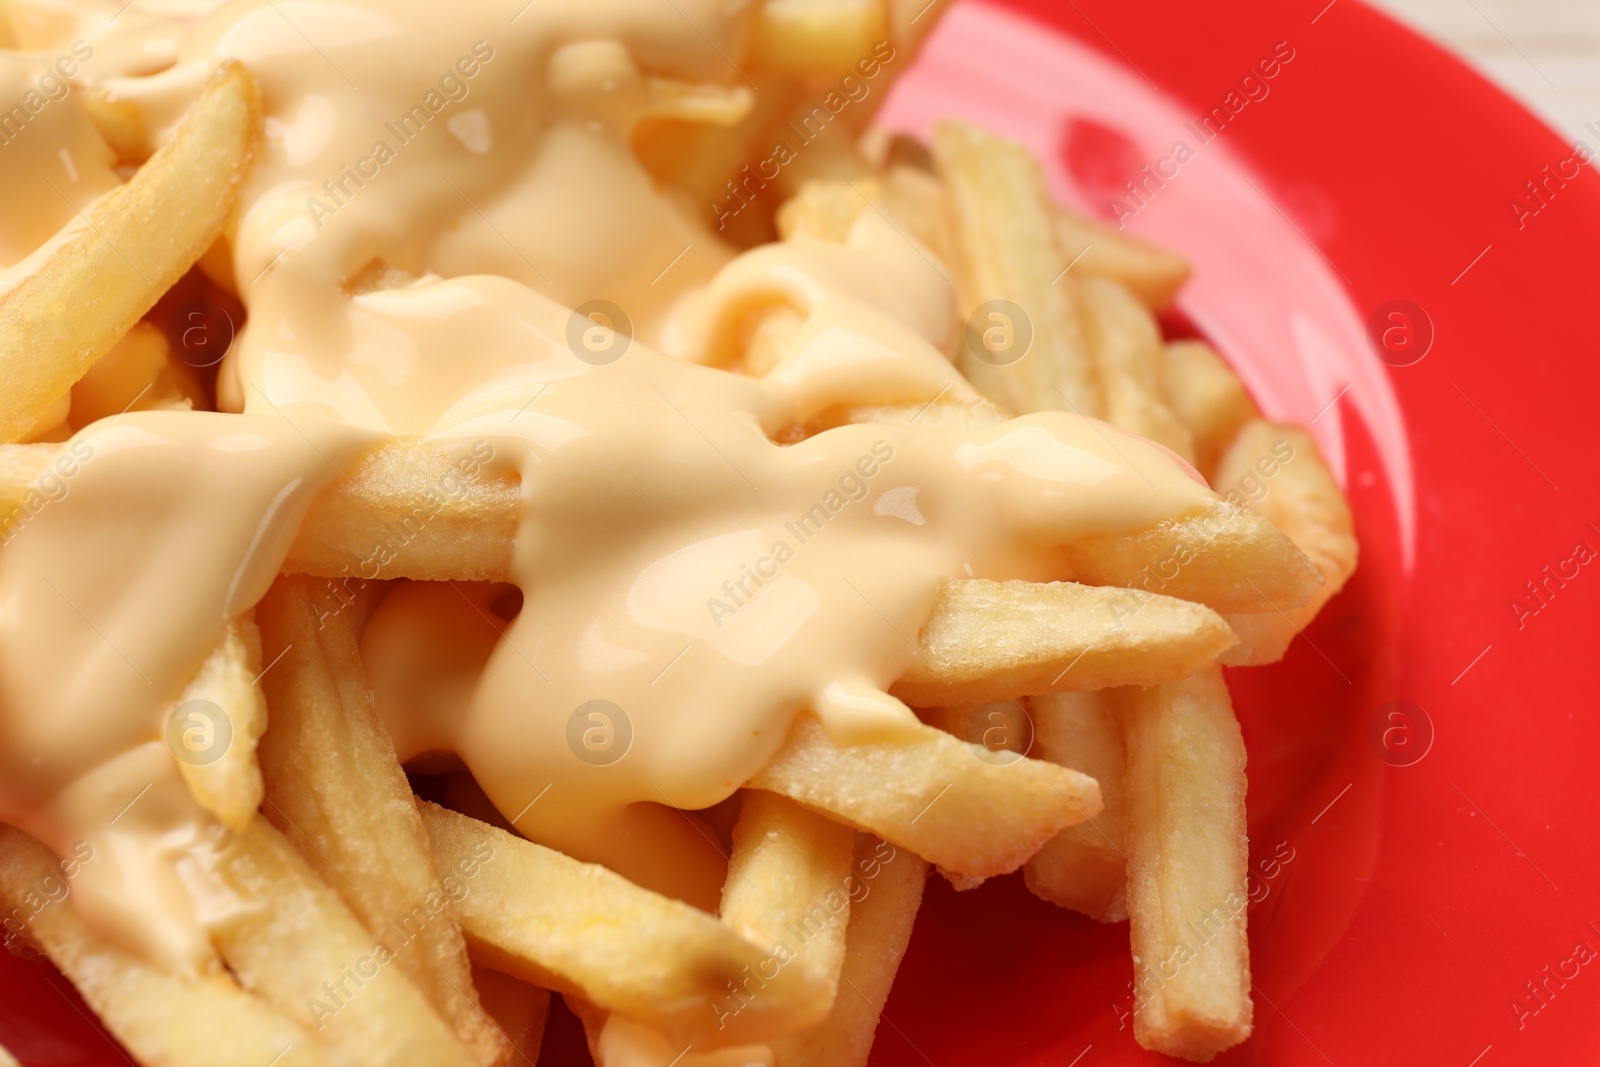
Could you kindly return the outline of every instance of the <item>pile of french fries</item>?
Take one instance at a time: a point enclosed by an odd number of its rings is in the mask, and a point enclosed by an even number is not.
[[[1273,663],[1352,573],[1357,550],[1347,503],[1306,431],[1264,419],[1225,362],[1201,341],[1164,341],[1157,317],[1187,276],[1185,260],[1054,206],[1039,164],[1023,147],[952,121],[927,144],[870,134],[768,213],[783,241],[847,245],[856,226],[883,219],[951,274],[958,320],[999,301],[1027,316],[1029,349],[1008,362],[959,335],[950,354],[969,383],[928,407],[857,408],[840,417],[957,431],[1044,409],[1075,413],[1157,441],[1197,468],[1221,497],[1211,508],[1135,534],[1062,546],[1064,581],[1042,584],[928,576],[940,591],[912,669],[893,690],[923,718],[914,739],[843,745],[802,714],[782,750],[727,804],[706,815],[729,864],[716,915],[524,839],[459,770],[430,801],[418,798],[375,709],[359,650],[361,627],[389,581],[504,581],[517,525],[517,486],[478,475],[359,589],[339,578],[427,496],[448,462],[421,440],[391,440],[315,503],[269,595],[231,628],[178,700],[209,699],[234,723],[235,743],[217,763],[180,768],[195,799],[228,829],[208,876],[245,902],[214,935],[223,969],[197,975],[168,972],[94,933],[70,906],[37,909],[22,937],[64,973],[137,1061],[159,1065],[534,1064],[553,991],[583,1020],[597,1063],[646,1050],[657,1066],[707,1064],[720,1049],[781,1067],[864,1065],[931,866],[961,889],[1020,870],[1035,895],[1101,922],[1129,921],[1135,990],[1134,1033],[1144,1047],[1202,1063],[1251,1034],[1244,748],[1220,667]],[[88,212],[26,278],[0,296],[0,441],[0,508],[25,518],[69,446],[34,437],[63,403],[108,415],[123,407],[204,406],[151,309],[224,232],[259,140],[260,106],[250,73],[235,63],[218,71],[173,139]],[[0,897],[10,912],[57,869],[57,858],[21,831],[0,826]],[[761,375],[780,361],[804,314],[783,304],[762,309],[744,333],[733,371]],[[823,18],[799,19],[805,4],[772,3],[762,45],[801,69]]]

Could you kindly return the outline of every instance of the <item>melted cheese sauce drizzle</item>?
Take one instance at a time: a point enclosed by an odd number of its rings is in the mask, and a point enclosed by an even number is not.
[[[962,435],[903,426],[848,425],[780,446],[781,431],[842,405],[933,401],[960,382],[939,349],[951,334],[951,290],[926,254],[870,212],[842,247],[798,240],[737,255],[711,232],[708,212],[652,181],[629,149],[634,126],[661,106],[661,78],[702,85],[722,123],[750,104],[729,57],[743,55],[752,10],[717,0],[544,0],[532,6],[363,0],[240,0],[189,25],[177,14],[107,31],[104,11],[61,24],[44,47],[82,31],[105,50],[107,88],[136,106],[152,134],[171,127],[219,57],[241,58],[262,86],[267,134],[232,236],[232,274],[250,318],[223,370],[220,397],[238,415],[139,414],[85,428],[68,447],[91,450],[65,494],[0,550],[0,813],[64,853],[86,838],[108,859],[84,865],[73,899],[100,928],[177,966],[207,966],[206,925],[228,908],[196,886],[216,824],[189,799],[161,741],[165,710],[233,615],[248,609],[269,585],[312,498],[387,435],[415,435],[520,483],[523,510],[512,567],[525,604],[509,625],[495,621],[483,590],[446,583],[398,583],[369,622],[362,642],[371,682],[402,759],[439,751],[458,754],[500,811],[530,837],[707,908],[717,901],[723,861],[683,813],[725,799],[777,750],[796,714],[816,713],[837,737],[891,736],[916,720],[886,689],[908,666],[941,577],[1066,578],[1054,546],[1085,536],[1131,531],[1198,508],[1213,496],[1161,448],[1071,415],[1037,415]],[[791,354],[761,380],[698,364],[728,363],[742,316],[782,301],[808,316]],[[30,128],[29,174],[61,150],[102,163],[83,172],[87,197],[109,187],[109,157],[64,104],[57,123]],[[0,208],[0,258],[16,262],[64,221]],[[626,310],[632,342],[575,317],[569,308],[599,298]],[[405,270],[417,280],[366,293],[353,283],[376,265]],[[160,54],[168,41],[172,65],[153,73],[135,60]]]

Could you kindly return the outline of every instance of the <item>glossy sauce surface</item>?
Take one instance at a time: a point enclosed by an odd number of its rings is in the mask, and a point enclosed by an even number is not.
[[[220,829],[188,796],[161,738],[169,706],[228,622],[265,592],[312,498],[389,435],[423,436],[459,464],[518,481],[523,508],[512,563],[522,611],[502,624],[486,591],[446,582],[396,584],[369,621],[362,641],[370,680],[402,760],[438,750],[458,754],[502,813],[530,837],[706,907],[715,905],[723,861],[682,813],[724,800],[771,757],[797,714],[816,713],[838,739],[893,735],[916,720],[886,689],[908,666],[941,577],[1065,578],[1055,546],[1090,535],[1129,532],[1196,509],[1214,497],[1163,449],[1075,415],[1037,415],[958,434],[905,425],[843,425],[789,444],[791,427],[855,404],[926,405],[967,391],[941,350],[952,335],[953,292],[928,253],[869,211],[842,246],[800,239],[739,254],[716,237],[711,213],[650,178],[628,140],[667,79],[696,84],[737,112],[751,9],[698,2],[539,2],[512,18],[495,4],[248,2],[201,18],[129,24],[171,44],[175,65],[154,74],[124,64],[105,84],[138,107],[153,137],[170,128],[220,57],[242,58],[262,86],[266,135],[232,235],[232,276],[250,317],[222,371],[219,399],[237,414],[133,413],[80,430],[67,448],[89,450],[60,497],[36,513],[0,553],[0,813],[64,853],[88,839],[109,861],[84,865],[73,899],[100,928],[178,966],[207,966],[206,928],[230,903],[207,899],[195,874]],[[783,302],[807,317],[783,361],[762,379],[725,370],[744,315]],[[596,299],[625,310],[631,340],[569,309]],[[103,14],[61,32],[103,33],[107,58],[125,54]],[[73,147],[67,122],[37,152]],[[0,232],[35,237],[0,207]]]

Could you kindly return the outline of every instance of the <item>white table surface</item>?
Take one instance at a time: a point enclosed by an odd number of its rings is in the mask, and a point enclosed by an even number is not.
[[[1600,49],[1600,0],[1367,0],[1375,6],[1449,48],[1517,98],[1570,141],[1583,140],[1591,149],[1600,149]]]

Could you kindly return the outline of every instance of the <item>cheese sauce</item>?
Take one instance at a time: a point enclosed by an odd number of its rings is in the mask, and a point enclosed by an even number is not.
[[[630,147],[640,121],[682,105],[690,84],[708,121],[731,137],[758,92],[788,92],[766,77],[752,94],[740,69],[755,7],[716,0],[540,0],[527,6],[483,0],[242,0],[200,17],[178,4],[118,25],[104,5],[30,3],[40,54],[83,38],[105,62],[99,85],[137,108],[154,147],[223,56],[242,59],[262,87],[266,134],[230,237],[232,279],[249,315],[221,374],[220,401],[235,414],[133,413],[82,429],[66,447],[75,468],[0,550],[0,814],[67,855],[82,840],[97,849],[74,883],[73,900],[101,930],[176,967],[211,966],[206,928],[229,904],[207,898],[200,876],[217,824],[189,799],[162,738],[166,711],[232,616],[250,608],[271,582],[313,497],[389,435],[424,436],[451,458],[518,481],[523,509],[512,560],[522,610],[503,622],[489,589],[446,582],[397,583],[364,629],[368,676],[402,760],[438,751],[458,754],[499,810],[529,837],[713,909],[724,862],[685,814],[727,798],[777,751],[797,714],[816,714],[839,740],[893,736],[916,720],[886,689],[907,669],[941,577],[1069,578],[1054,546],[1088,536],[1132,531],[1201,507],[1215,497],[1164,449],[1076,415],[1040,414],[961,434],[904,425],[844,425],[789,444],[791,428],[848,405],[925,404],[968,393],[942,352],[953,333],[954,293],[928,253],[869,211],[842,246],[801,239],[738,253],[717,237],[714,212],[651,178]],[[47,196],[8,185],[72,159],[84,203],[110,186],[109,154],[70,95],[0,150],[0,263],[17,263],[72,217]],[[744,317],[774,303],[798,308],[806,323],[782,363],[763,379],[731,372]],[[26,69],[0,65],[0,87],[13,90]],[[605,301],[598,319],[572,312]]]

